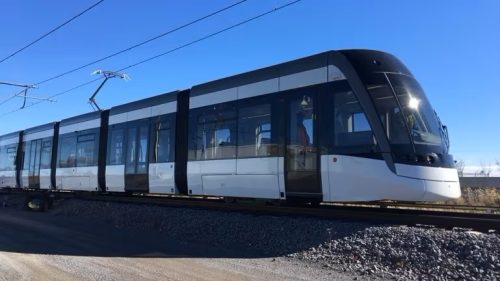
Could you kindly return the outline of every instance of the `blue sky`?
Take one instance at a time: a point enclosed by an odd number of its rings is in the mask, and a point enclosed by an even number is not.
[[[500,76],[500,1],[407,1],[303,0],[296,4],[260,19],[158,59],[128,70],[131,81],[114,79],[107,83],[96,98],[100,106],[106,108],[129,101],[177,89],[184,89],[196,84],[331,49],[356,48],[378,49],[395,54],[408,66],[424,88],[433,106],[450,130],[451,150],[455,157],[471,165],[491,164],[500,159],[500,99],[498,87]],[[137,43],[200,17],[237,1],[233,0],[204,1],[200,0],[168,1],[153,0],[137,1],[106,0],[89,12],[22,52],[0,64],[0,81],[36,83]],[[89,74],[96,69],[116,70],[187,43],[290,1],[280,0],[269,1],[249,0],[235,8],[137,49],[44,84],[29,93],[35,97],[44,97],[53,95],[95,78]],[[2,7],[0,11],[1,40],[0,57],[5,57],[98,1],[96,0],[65,1],[17,0],[0,0]],[[57,97],[57,102],[47,102],[0,117],[0,135],[91,111],[87,100],[97,86],[97,82]],[[21,107],[22,100],[17,98],[0,105],[0,116]],[[0,85],[0,102],[20,89]]]

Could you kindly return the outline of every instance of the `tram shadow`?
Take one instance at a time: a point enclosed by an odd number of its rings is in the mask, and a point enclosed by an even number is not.
[[[258,258],[284,256],[327,245],[333,240],[344,239],[370,226],[369,224],[298,217],[258,215],[201,210],[192,210],[169,208],[166,212],[164,207],[152,206],[131,206],[127,204],[107,203],[96,204],[78,200],[77,206],[72,206],[71,211],[66,208],[56,208],[46,213],[23,211],[18,208],[0,208],[0,251],[21,253],[59,255],[113,257],[152,257],[227,258]],[[139,215],[137,208],[144,208]]]

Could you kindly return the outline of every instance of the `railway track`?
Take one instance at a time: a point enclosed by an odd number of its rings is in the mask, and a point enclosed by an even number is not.
[[[483,213],[496,214],[500,214],[500,207],[490,206],[479,206],[465,205],[447,204],[425,203],[403,202],[359,202],[361,203],[356,202],[354,203],[331,203],[332,205],[341,206],[360,206],[369,207],[388,208],[411,209],[419,209],[428,210],[443,211],[464,212]]]
[[[78,198],[86,200],[111,201],[120,203],[151,204],[172,207],[179,207],[198,208],[223,211],[229,211],[246,212],[255,214],[316,217],[329,219],[354,220],[366,221],[372,223],[407,225],[412,226],[425,225],[449,229],[456,228],[468,228],[486,233],[491,230],[500,231],[500,215],[488,213],[470,213],[453,211],[449,209],[445,211],[416,209],[408,208],[410,206],[424,206],[429,209],[447,209],[435,204],[415,204],[402,204],[402,208],[395,208],[396,204],[390,208],[381,208],[377,205],[362,204],[350,206],[346,205],[324,204],[317,206],[291,206],[275,204],[266,204],[262,202],[228,202],[219,197],[205,198],[151,196],[147,195],[131,196],[124,196],[89,194],[84,194]]]
[[[371,223],[416,226],[431,226],[449,229],[456,228],[468,228],[486,233],[491,230],[500,231],[500,216],[497,212],[499,208],[480,206],[462,206],[431,204],[397,203],[393,201],[389,204],[385,202],[377,203],[344,203],[322,204],[318,206],[292,206],[280,204],[273,204],[256,201],[229,201],[219,197],[178,197],[140,194],[130,195],[87,193],[51,192],[47,194],[56,200],[62,200],[75,198],[86,200],[138,204],[158,205],[168,207],[196,208],[213,210],[242,212],[255,214],[289,216],[304,216],[331,219],[365,221]],[[24,193],[33,197],[39,197],[41,193]],[[474,210],[474,212],[465,212],[468,210]]]

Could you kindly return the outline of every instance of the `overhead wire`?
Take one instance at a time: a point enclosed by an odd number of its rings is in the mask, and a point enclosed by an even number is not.
[[[102,3],[105,0],[100,0],[94,4],[68,20],[43,35],[30,43],[27,45],[18,50],[4,58],[0,60],[0,64],[1,63],[7,60],[35,44],[46,37],[63,27],[92,9]]]
[[[66,21],[43,35],[20,49],[9,55],[1,60],[0,59],[0,63],[4,62],[5,61],[23,51],[56,31],[68,24],[89,11],[97,6],[103,2],[104,2],[104,0],[100,0],[71,18]],[[5,99],[0,102],[0,106],[11,100],[19,96],[24,90],[21,91],[12,95]],[[13,85],[15,84],[8,83],[4,83],[2,84],[9,85]]]
[[[22,90],[18,92],[17,92],[10,97],[8,98],[3,99],[5,100],[0,101],[0,105],[2,105],[9,101],[10,100],[15,97],[17,97],[26,90],[24,89]]]
[[[34,84],[36,86],[62,77],[75,72],[91,65],[98,63],[134,49],[149,43],[153,41],[188,27],[218,14],[235,7],[249,0],[241,0],[217,10],[206,15],[174,28],[148,39],[116,52],[87,63],[78,67],[69,70],[41,81]],[[17,97],[19,95],[16,93],[5,99],[0,105]]]
[[[167,31],[141,42],[111,54],[90,62],[75,68],[41,81],[34,85],[39,85],[53,80],[62,77],[89,66],[116,56],[139,47],[158,39],[183,29],[216,15],[248,1],[249,0],[242,0],[237,2],[199,18]]]
[[[20,92],[13,94],[10,96],[6,98],[0,102],[0,105],[2,105],[15,98],[19,96],[19,94],[23,92],[25,90],[21,90]]]
[[[99,78],[93,79],[84,83],[78,85],[53,95],[47,98],[47,100],[52,98],[60,96],[85,86],[93,83],[104,78],[100,77]],[[46,101],[46,100],[40,100],[38,101],[28,105],[24,106],[24,108],[20,108],[1,114],[0,117],[6,116],[22,110],[39,104]]]
[[[303,0],[296,0],[286,4],[276,7],[268,11],[255,16],[215,32],[177,47],[170,50],[148,58],[127,66],[116,71],[117,72],[129,69],[150,61],[179,50],[200,42],[225,32],[253,21],[263,17],[277,11],[298,3]],[[100,77],[76,86],[72,88],[51,96],[47,98],[49,99],[66,94],[72,91],[104,78]],[[39,104],[44,102],[46,100],[41,100],[26,106],[23,108],[28,108]],[[0,117],[2,117],[19,111],[23,109],[18,109],[2,114],[1,113]]]
[[[119,69],[117,72],[123,71],[137,66],[150,61],[171,53],[200,42],[220,34],[255,20],[277,11],[297,3],[302,0],[297,0],[283,5],[248,19],[218,31],[185,44],[160,54],[151,57],[130,65],[126,67]]]

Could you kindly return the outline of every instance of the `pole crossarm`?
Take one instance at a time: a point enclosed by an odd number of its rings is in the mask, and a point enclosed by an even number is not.
[[[24,84],[14,83],[10,82],[0,81],[0,85],[4,85],[11,86],[27,88],[37,88],[37,86],[33,84]]]

